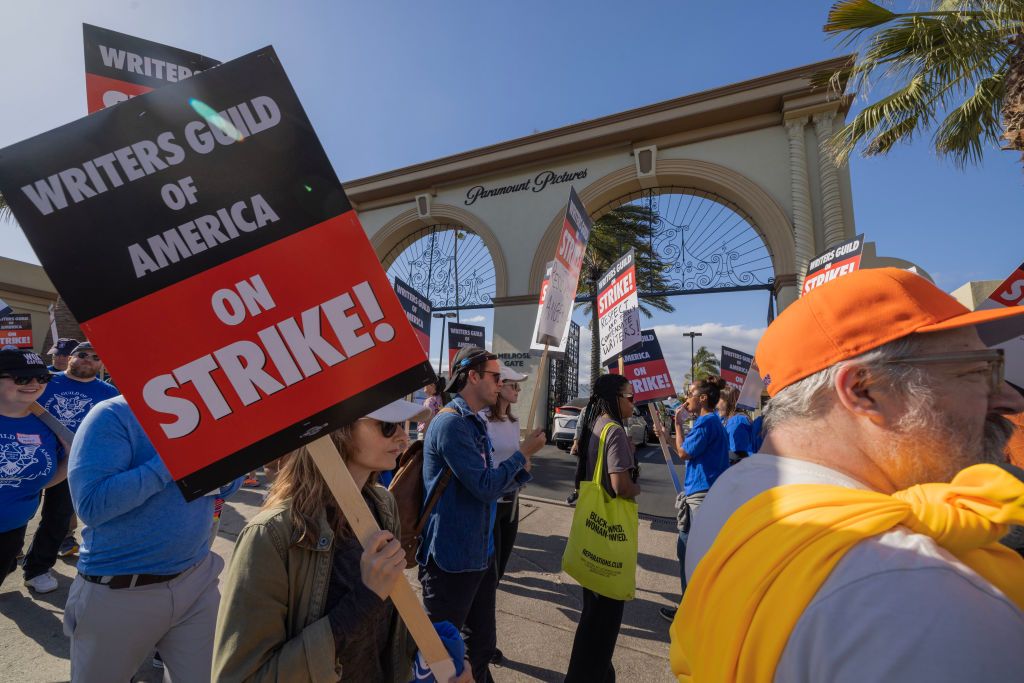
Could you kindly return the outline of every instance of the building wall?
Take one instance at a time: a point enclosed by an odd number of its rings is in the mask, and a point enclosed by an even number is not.
[[[48,349],[47,342],[49,326],[49,306],[57,300],[56,290],[40,266],[10,259],[5,257],[0,257],[0,298],[13,308],[15,313],[27,313],[31,315],[32,325],[33,349],[41,354]]]

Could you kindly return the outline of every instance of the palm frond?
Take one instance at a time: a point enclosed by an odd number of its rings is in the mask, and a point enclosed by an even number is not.
[[[827,33],[851,32],[849,38],[856,39],[862,31],[879,26],[890,21],[898,15],[868,0],[844,0],[833,5],[829,11],[826,24],[822,29]]]
[[[962,168],[969,163],[976,163],[982,159],[985,143],[998,144],[1002,131],[1000,118],[1005,72],[999,72],[979,82],[976,87],[974,93],[959,106],[950,112],[935,133],[934,142],[935,148],[942,153],[950,156],[956,165]]]

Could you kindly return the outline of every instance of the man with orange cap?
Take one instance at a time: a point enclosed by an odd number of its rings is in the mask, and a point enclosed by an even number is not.
[[[1018,680],[1024,671],[1024,559],[998,542],[1011,524],[1024,524],[1024,484],[998,466],[1012,427],[1004,416],[1024,411],[1024,399],[1003,381],[1003,351],[988,349],[1024,329],[1024,307],[971,312],[923,278],[896,268],[862,270],[815,289],[788,308],[769,326],[757,348],[756,360],[771,398],[765,412],[766,437],[759,454],[725,472],[713,486],[693,522],[686,561],[688,590],[671,628],[670,665],[680,681],[917,681]]]

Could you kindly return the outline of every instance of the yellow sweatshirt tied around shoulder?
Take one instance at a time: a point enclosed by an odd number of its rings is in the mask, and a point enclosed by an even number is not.
[[[730,681],[771,681],[790,634],[805,609],[841,558],[859,541],[882,534],[899,525],[929,537],[1000,590],[1024,610],[1024,558],[998,543],[1010,524],[1024,524],[1024,483],[996,465],[984,464],[963,469],[949,484],[921,484],[891,495],[830,485],[796,484],[772,488],[751,499],[732,514],[696,568],[670,630],[670,666],[680,682],[704,683]]]

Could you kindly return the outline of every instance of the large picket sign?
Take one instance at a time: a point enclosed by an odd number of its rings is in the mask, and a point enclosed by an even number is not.
[[[272,47],[201,73],[0,151],[0,188],[48,274],[85,333],[101,352],[114,378],[187,499],[194,498],[430,382],[434,373]]]
[[[219,61],[199,54],[84,23],[83,34],[88,112],[92,113],[155,89],[184,80],[198,73],[219,65]]]
[[[641,342],[640,316],[635,263],[635,250],[631,249],[617,261],[598,279],[597,296],[600,362],[605,363]]]
[[[748,374],[754,360],[753,356],[744,352],[723,345],[721,348],[721,376],[729,385],[737,389],[741,389]]]
[[[0,347],[7,346],[29,349],[33,348],[31,314],[11,313],[0,315]],[[0,300],[0,310],[6,307]]]
[[[660,344],[653,329],[641,331],[641,344],[624,354],[624,373],[633,385],[634,395],[634,404],[641,405],[654,401],[675,397],[676,393]],[[618,375],[618,364],[608,364],[608,371]]]
[[[450,368],[455,356],[461,348],[468,346],[475,346],[481,348],[485,348],[485,327],[459,323],[449,323],[448,328],[448,359]]]
[[[1003,322],[989,323],[978,328],[983,340],[994,348],[1002,348],[1005,353],[1005,378],[1017,387],[1024,388],[1024,335],[1014,334],[1014,318]],[[978,310],[1003,308],[1024,305],[1024,264],[1020,264],[992,293],[989,297],[978,306]],[[1009,340],[993,344],[998,339],[1005,339],[1010,336]]]
[[[531,339],[531,350],[544,351],[546,347],[549,357],[559,358],[563,356],[566,349],[571,325],[567,324],[564,329],[562,337],[557,346],[547,346],[537,341],[544,305],[545,298],[550,282],[553,262],[549,262],[547,265],[543,282],[542,282],[535,325]]]
[[[432,306],[429,300],[422,296],[408,284],[396,277],[394,281],[394,290],[425,353],[429,358],[430,344],[430,327]]]
[[[801,295],[805,295],[811,290],[835,279],[852,273],[859,269],[863,251],[864,237],[862,233],[850,240],[827,250],[810,261],[807,272],[804,278]]]
[[[574,189],[571,187],[569,199],[563,218],[563,224],[556,250],[548,286],[541,306],[540,323],[535,341],[555,347],[562,338],[568,326],[578,287],[579,276],[593,223]]]

